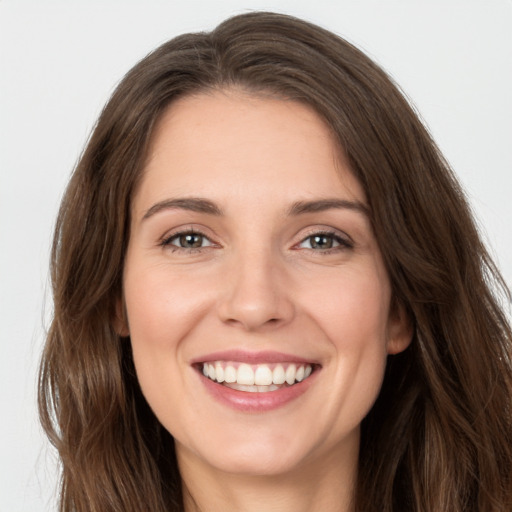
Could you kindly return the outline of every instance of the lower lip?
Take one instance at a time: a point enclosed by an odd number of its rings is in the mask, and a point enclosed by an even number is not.
[[[219,384],[199,373],[201,380],[210,394],[218,401],[232,408],[242,412],[251,412],[256,413],[274,410],[284,406],[293,401],[305,393],[309,388],[315,379],[318,372],[316,370],[306,379],[291,386],[282,388],[274,391],[262,392],[246,392],[238,390]]]

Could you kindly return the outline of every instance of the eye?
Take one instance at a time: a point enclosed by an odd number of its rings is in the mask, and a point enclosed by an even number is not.
[[[319,251],[327,251],[331,249],[352,247],[351,243],[334,233],[325,233],[316,233],[305,238],[297,247]]]
[[[163,246],[172,246],[178,249],[199,249],[213,245],[211,241],[204,235],[198,232],[189,231],[187,232],[176,233],[165,239],[162,243]]]

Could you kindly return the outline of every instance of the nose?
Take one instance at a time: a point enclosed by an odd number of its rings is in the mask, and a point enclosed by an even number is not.
[[[295,310],[282,262],[276,262],[272,255],[259,250],[257,253],[239,255],[226,270],[223,278],[221,298],[218,304],[219,317],[223,322],[240,327],[248,331],[254,331],[276,327],[284,325],[291,321],[295,314]]]

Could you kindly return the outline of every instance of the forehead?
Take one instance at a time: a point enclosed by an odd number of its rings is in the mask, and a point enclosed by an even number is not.
[[[364,193],[350,170],[343,152],[336,143],[329,127],[312,108],[299,102],[256,96],[238,91],[216,91],[184,97],[176,101],[165,111],[155,129],[136,199],[139,203],[171,196],[201,195],[220,201],[224,199],[271,198],[276,202],[307,200],[313,198],[339,196],[364,202]]]

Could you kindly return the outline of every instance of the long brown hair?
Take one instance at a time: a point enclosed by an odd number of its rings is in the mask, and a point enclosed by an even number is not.
[[[363,424],[356,506],[361,512],[512,511],[512,331],[500,306],[500,297],[511,298],[481,241],[462,190],[416,114],[386,74],[358,49],[330,32],[296,18],[270,13],[250,13],[228,19],[210,33],[186,34],[167,42],[136,65],[125,77],[106,106],[69,183],[57,220],[52,256],[54,314],[41,363],[39,397],[41,421],[62,460],[61,512],[165,512],[182,510],[181,483],[171,435],[158,423],[142,395],[135,376],[129,340],[120,338],[114,329],[115,305],[122,292],[123,262],[129,235],[130,204],[141,173],[154,126],[167,106],[180,96],[206,90],[234,87],[309,104],[327,121],[368,197],[373,227],[391,280],[394,301],[406,309],[416,331],[407,351],[389,358],[382,391]]]

